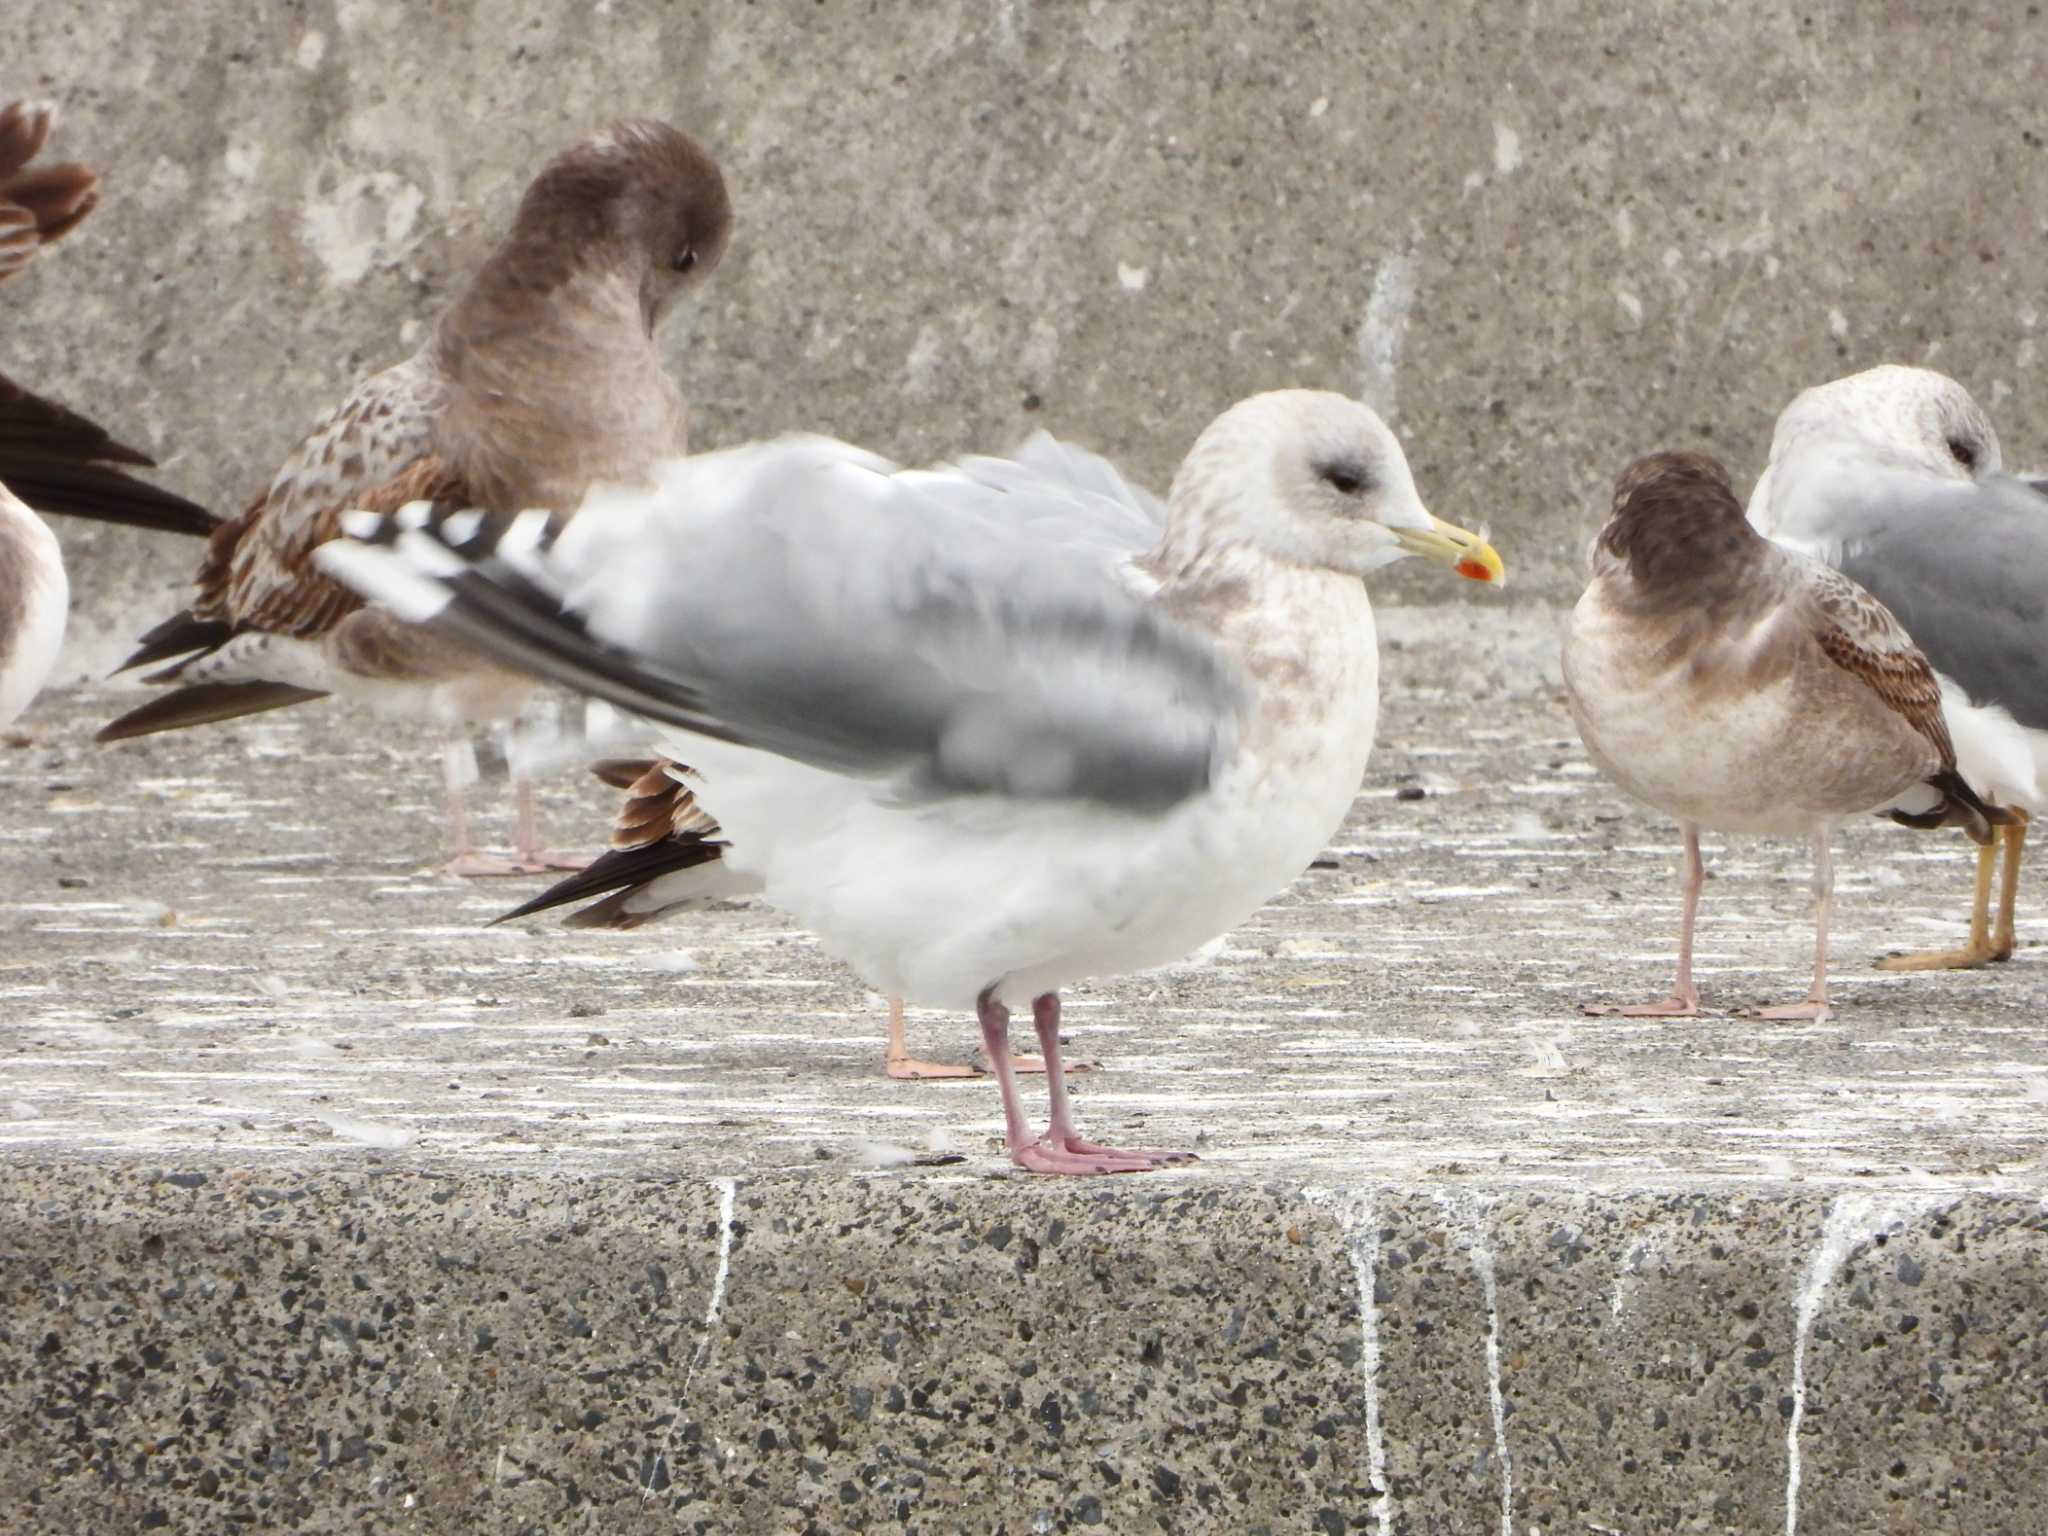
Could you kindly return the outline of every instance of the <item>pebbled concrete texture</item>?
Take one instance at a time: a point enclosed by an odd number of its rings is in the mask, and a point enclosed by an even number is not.
[[[12,1530],[657,1532],[942,1531],[1965,1531],[2016,1536],[2040,1530],[2043,1215],[2039,1202],[1919,1191],[1748,1197],[1366,1188],[1336,1199],[1251,1181],[1129,1180],[1094,1186],[932,1172],[704,1180],[70,1165],[15,1180],[4,1248],[7,1310],[0,1328],[0,1501]]]
[[[2043,1462],[2043,925],[2025,904],[2016,963],[1974,976],[1884,977],[1871,954],[1956,938],[1968,866],[1957,844],[1860,824],[1842,835],[1836,1020],[1816,1026],[1580,1019],[1579,999],[1649,997],[1666,982],[1676,907],[1671,832],[1589,777],[1554,695],[1554,625],[1615,468],[1651,446],[1710,447],[1747,483],[1796,388],[1888,358],[1951,370],[1993,411],[2014,464],[2043,462],[2036,333],[2048,266],[2042,7],[1352,7],[1329,0],[1243,8],[950,0],[905,7],[333,0],[260,8],[116,0],[10,16],[5,80],[63,104],[58,151],[105,169],[101,211],[7,297],[0,363],[163,457],[167,483],[232,512],[351,381],[411,349],[548,153],[620,112],[660,113],[699,133],[726,165],[740,223],[728,263],[670,345],[705,447],[796,427],[840,433],[911,461],[1005,445],[1039,425],[1099,447],[1157,487],[1209,416],[1248,391],[1296,383],[1360,392],[1394,419],[1437,512],[1492,528],[1514,571],[1507,603],[1412,570],[1387,573],[1385,743],[1331,857],[1216,950],[1173,972],[1079,989],[1070,1003],[1083,1125],[1106,1137],[1200,1146],[1183,1174],[1063,1185],[1005,1171],[991,1086],[880,1080],[878,999],[772,913],[745,906],[635,937],[477,927],[519,894],[442,879],[429,740],[320,709],[106,753],[86,738],[127,700],[104,688],[47,696],[0,758],[0,1525],[25,1532],[1140,1531],[2039,1533]],[[1719,1007],[1802,990],[1808,913],[1802,853],[1752,841],[1713,851],[1699,971]],[[72,526],[73,672],[89,675],[182,596],[189,545]],[[558,843],[589,843],[612,796],[565,779],[545,802]],[[964,1021],[915,1016],[913,1043],[939,1057],[967,1049]]]
[[[1650,996],[1667,982],[1676,907],[1672,832],[1586,772],[1559,700],[1486,680],[1532,642],[1508,622],[1447,644],[1438,615],[1390,612],[1383,744],[1329,857],[1216,950],[1172,971],[1076,989],[1069,1012],[1082,1126],[1106,1139],[1200,1146],[1186,1172],[1075,1184],[1009,1172],[990,1083],[894,1084],[879,1076],[880,1001],[773,913],[744,904],[628,936],[477,924],[533,886],[439,877],[432,740],[400,734],[368,751],[338,708],[102,751],[87,736],[122,696],[89,688],[43,701],[36,739],[0,754],[0,1422],[0,1528],[25,1531],[590,1532],[1804,1532],[2039,1531],[2048,1233],[2040,918],[2023,904],[2019,957],[1981,974],[1897,977],[1866,968],[1882,949],[1954,939],[1970,870],[1961,841],[1857,824],[1840,838],[1835,1020],[1764,1026],[1732,1010],[1802,990],[1808,938],[1803,850],[1753,839],[1711,848],[1698,966],[1713,1012],[1693,1022],[1581,1019],[1578,999]],[[545,786],[555,842],[599,824],[610,795],[569,778]],[[914,1014],[913,1045],[957,1060],[975,1034],[967,1019]]]
[[[60,149],[106,167],[103,208],[35,277],[13,286],[0,367],[47,386],[163,455],[172,484],[231,512],[265,482],[294,438],[362,372],[400,358],[503,224],[526,177],[553,150],[621,112],[665,114],[700,134],[725,163],[739,221],[731,255],[672,349],[706,446],[798,427],[842,434],[910,461],[1005,446],[1040,424],[1103,449],[1156,487],[1219,408],[1258,388],[1303,384],[1363,393],[1395,418],[1436,511],[1498,533],[1521,593],[1557,602],[1577,590],[1581,551],[1618,466],[1654,446],[1710,447],[1753,476],[1776,412],[1799,387],[1881,360],[1932,362],[1959,375],[1992,412],[2017,463],[2044,457],[2036,334],[2048,257],[2036,210],[2048,204],[2048,15],[2034,5],[1645,7],[1611,0],[1497,11],[1292,0],[1250,7],[934,0],[909,10],[844,3],[742,6],[623,0],[559,9],[513,0],[453,0],[424,15],[397,0],[182,6],[30,6],[10,27],[7,87],[50,93],[67,109]],[[83,670],[180,586],[191,552],[121,531],[71,529]],[[1416,603],[1473,601],[1449,584],[1397,572],[1388,590]]]

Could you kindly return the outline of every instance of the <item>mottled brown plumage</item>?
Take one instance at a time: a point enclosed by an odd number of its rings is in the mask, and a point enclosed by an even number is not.
[[[655,330],[680,297],[714,269],[729,237],[730,206],[715,163],[688,137],[660,122],[620,123],[556,157],[529,186],[509,231],[413,357],[368,379],[309,433],[261,495],[211,536],[189,611],[152,630],[130,664],[166,660],[168,646],[190,638],[196,650],[151,680],[197,687],[262,680],[295,684],[300,695],[249,694],[252,706],[361,685],[390,701],[389,683],[418,691],[422,708],[463,719],[496,717],[526,686],[457,645],[362,610],[359,600],[316,570],[309,559],[350,509],[390,510],[419,499],[505,512],[542,505],[570,514],[595,483],[642,483],[659,460],[687,452],[685,405],[654,344]],[[149,706],[151,730],[183,723],[175,707]],[[199,713],[218,719],[216,694]]]
[[[1722,466],[1700,455],[1668,453],[1637,460],[1617,480],[1611,516],[1591,549],[1591,581],[1566,627],[1563,670],[1574,717],[1593,761],[1631,795],[1679,819],[1687,853],[1677,981],[1670,999],[1623,1012],[1688,1015],[1699,1010],[1690,970],[1693,917],[1703,877],[1697,834],[1701,828],[1807,835],[1814,846],[1817,894],[1815,979],[1807,1000],[1766,1017],[1826,1016],[1826,935],[1832,890],[1831,831],[1842,818],[1879,809],[1912,826],[1960,825],[1981,842],[2006,814],[1985,805],[1958,774],[1934,673],[1893,616],[1868,593],[1826,565],[1764,539],[1749,526]]]
[[[44,147],[55,122],[56,110],[52,104],[18,101],[0,109],[0,281],[23,270],[42,247],[55,243],[69,233],[97,205],[97,174],[79,163],[61,163],[37,166],[31,164]]]

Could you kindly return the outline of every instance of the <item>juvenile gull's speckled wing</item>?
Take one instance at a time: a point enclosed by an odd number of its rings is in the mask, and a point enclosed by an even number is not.
[[[1811,628],[1824,654],[1838,666],[1858,677],[1939,751],[1943,771],[1955,768],[1954,748],[1943,716],[1941,690],[1933,668],[1899,621],[1871,593],[1836,570],[1817,561],[1807,561],[1810,573]]]

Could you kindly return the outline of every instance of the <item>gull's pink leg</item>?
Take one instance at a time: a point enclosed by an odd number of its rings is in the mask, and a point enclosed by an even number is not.
[[[1017,1090],[1016,1075],[1011,1066],[1008,1034],[1009,1010],[995,999],[992,985],[977,998],[977,1011],[983,1037],[984,1050],[997,1076],[1006,1127],[1006,1147],[1013,1161],[1024,1163],[1024,1153],[1034,1145]]]
[[[583,869],[590,863],[590,856],[549,851],[539,848],[535,789],[530,777],[519,773],[514,780],[517,815],[517,838],[513,861],[533,872],[556,870],[571,871]]]
[[[926,1061],[911,1056],[907,1049],[902,997],[890,995],[887,1042],[885,1049],[885,1071],[890,1078],[914,1081],[979,1077],[984,1075],[978,1067],[962,1063],[951,1064]]]
[[[1831,1017],[1827,986],[1827,946],[1832,904],[1832,886],[1831,827],[1823,827],[1814,835],[1814,864],[1812,882],[1816,905],[1815,926],[1815,964],[1813,982],[1805,1002],[1753,1010],[1752,1017],[1768,1020],[1801,1020],[1824,1021]]]
[[[1050,1116],[1048,1132],[1039,1145],[1057,1145],[1068,1152],[1113,1160],[1118,1165],[1100,1171],[1140,1171],[1197,1160],[1192,1152],[1158,1149],[1114,1149],[1081,1139],[1073,1122],[1071,1101],[1061,1067],[1059,1034],[1060,1002],[1057,993],[1046,993],[1034,1000],[1034,1024],[1047,1067]]]
[[[1671,996],[1659,1002],[1629,1006],[1583,1005],[1581,1011],[1590,1016],[1646,1017],[1693,1017],[1699,1014],[1699,997],[1691,975],[1696,910],[1704,879],[1704,866],[1699,844],[1699,829],[1695,823],[1681,822],[1684,845],[1684,863],[1682,881],[1682,913],[1676,977]]]
[[[1060,1069],[1058,1033],[1059,1006],[1056,994],[1047,993],[1034,1002],[1034,1019],[1046,1065],[1052,1104],[1052,1127],[1044,1137],[1033,1139],[1021,1107],[1008,1041],[1009,1010],[993,997],[993,986],[977,1000],[985,1051],[999,1081],[1006,1124],[1006,1144],[1011,1160],[1029,1171],[1059,1174],[1092,1174],[1147,1171],[1172,1163],[1191,1161],[1193,1154],[1121,1151],[1084,1142],[1074,1132],[1064,1073]]]

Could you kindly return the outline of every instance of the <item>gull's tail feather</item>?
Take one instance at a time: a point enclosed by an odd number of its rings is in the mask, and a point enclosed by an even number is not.
[[[1941,796],[1934,806],[1923,812],[1911,812],[1894,808],[1887,813],[1896,823],[1919,830],[1931,830],[1946,826],[1959,826],[1974,843],[1983,846],[1992,840],[1992,827],[2013,824],[2023,819],[2018,813],[1984,802],[1956,771],[1948,768],[1932,776],[1925,782]]]
[[[118,741],[196,725],[218,722],[316,700],[326,696],[323,692],[280,682],[253,681],[226,683],[206,683],[180,688],[129,711],[96,732],[95,740],[104,743]]]
[[[600,895],[607,898],[564,919],[564,926],[575,928],[632,929],[683,907],[730,893],[722,888],[733,883],[721,865],[724,842],[692,838],[666,838],[636,847],[613,849],[524,904],[492,920],[492,926]],[[659,897],[644,903],[635,900],[657,884],[661,882]],[[702,877],[685,883],[668,878],[701,869]]]
[[[172,492],[131,475],[123,467],[154,468],[152,458],[116,439],[99,424],[0,375],[0,481],[38,512],[73,515],[112,523],[202,537],[210,535],[220,521],[208,510]]]

